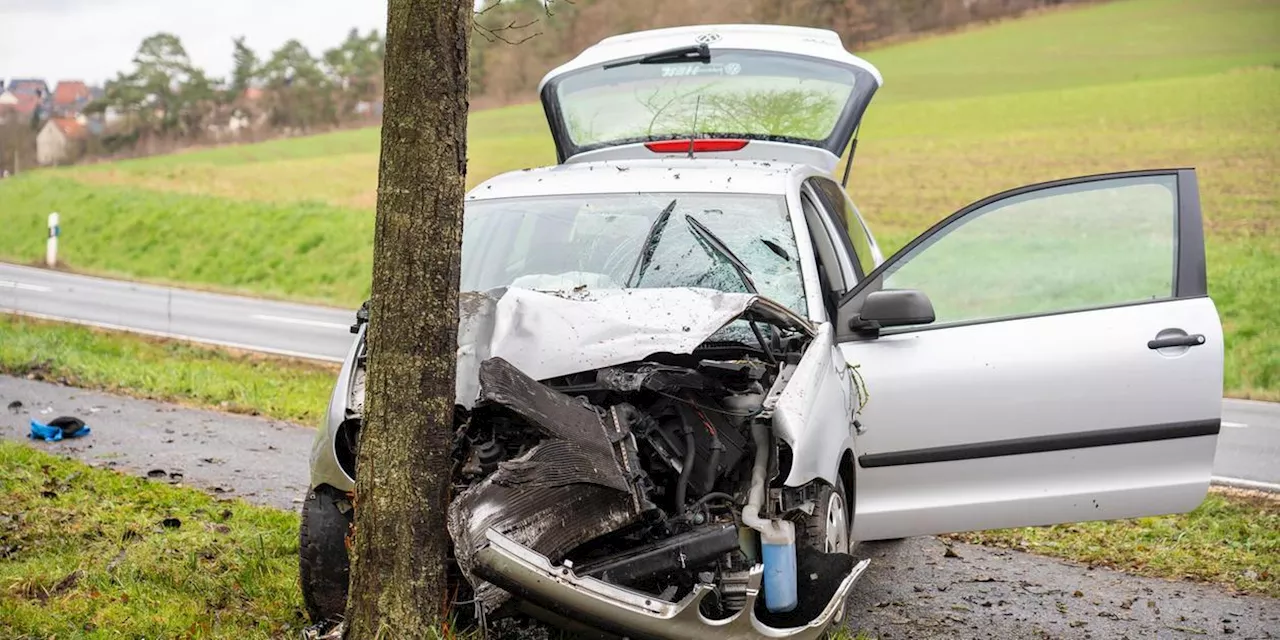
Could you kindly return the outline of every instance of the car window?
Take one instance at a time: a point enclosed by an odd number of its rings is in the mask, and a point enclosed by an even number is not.
[[[689,218],[701,224],[745,265],[759,293],[786,306],[802,316],[807,314],[797,249],[784,197],[744,194],[631,193],[499,199],[467,202],[464,222],[461,283],[462,291],[477,291],[506,286],[553,291],[582,288],[698,287],[737,292],[748,290],[737,270],[694,230]],[[655,225],[666,208],[670,207],[665,224]]]
[[[1170,298],[1174,295],[1177,205],[1175,176],[1146,176],[1071,184],[1034,191],[997,200],[957,220],[905,254],[884,272],[885,289],[918,289],[933,301],[938,324],[1084,309]]]
[[[631,142],[702,134],[723,137],[732,136],[814,144],[831,136],[851,99],[861,94],[855,92],[856,75],[849,68],[811,58],[763,51],[717,50],[710,64],[640,64],[616,66],[592,66],[552,80],[550,86],[572,143],[583,150]]]
[[[814,252],[818,262],[821,277],[827,289],[822,294],[827,307],[828,315],[834,313],[834,306],[839,294],[847,290],[851,283],[847,282],[838,256],[839,252],[823,221],[824,213],[806,191],[801,193],[801,204],[814,246]]]
[[[851,200],[846,194],[846,210],[847,232],[852,243],[861,271],[864,276],[874,271],[882,258],[869,229]]]
[[[811,180],[812,185],[821,192],[824,198],[834,210],[834,220],[849,240],[849,248],[853,251],[857,265],[859,278],[864,277],[876,268],[879,256],[869,231],[849,196],[835,181],[823,178],[816,178]]]

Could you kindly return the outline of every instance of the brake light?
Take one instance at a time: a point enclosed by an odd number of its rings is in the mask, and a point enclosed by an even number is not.
[[[709,138],[692,140],[682,139],[649,142],[644,145],[653,153],[688,153],[692,148],[692,152],[725,152],[742,150],[750,141],[743,139],[719,139]]]

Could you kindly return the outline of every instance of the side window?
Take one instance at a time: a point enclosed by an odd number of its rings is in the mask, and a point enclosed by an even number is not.
[[[916,289],[925,293],[935,306],[936,325],[1044,313],[1069,311],[1170,298],[1174,296],[1178,214],[1177,179],[1173,174],[1103,179],[1044,188],[996,200],[965,214],[898,258],[883,274],[884,289]]]
[[[853,203],[846,197],[846,209],[847,231],[863,276],[870,274],[877,266],[880,259],[879,250],[875,245],[870,232]]]
[[[876,268],[876,257],[868,231],[849,197],[837,183],[829,179],[816,178],[811,180],[812,185],[821,193],[823,198],[829,205],[833,214],[832,219],[845,235],[848,241],[846,246],[854,253],[859,278],[864,277]]]
[[[850,283],[846,283],[837,254],[837,250],[822,220],[823,213],[806,192],[801,193],[801,202],[803,211],[814,245],[814,249],[826,290],[822,292],[829,311],[833,311],[836,295],[847,290]]]

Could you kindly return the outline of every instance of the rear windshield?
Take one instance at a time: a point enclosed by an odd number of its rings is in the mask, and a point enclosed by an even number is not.
[[[639,141],[706,135],[741,137],[818,144],[831,136],[855,87],[853,70],[807,57],[756,51],[713,50],[711,63],[685,62],[658,64],[636,64],[608,69],[597,67],[581,70],[556,81],[555,97],[572,144],[580,150]]]
[[[507,286],[546,291],[563,291],[581,288],[629,288],[698,287],[734,292],[749,291],[739,271],[692,229],[700,223],[748,269],[747,277],[762,295],[786,306],[803,317],[806,313],[798,254],[784,199],[779,195],[653,193],[561,196],[470,201],[466,205],[462,253],[461,290],[478,291]],[[665,224],[653,224],[669,208]]]

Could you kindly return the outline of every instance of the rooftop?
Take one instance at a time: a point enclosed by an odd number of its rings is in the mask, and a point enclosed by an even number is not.
[[[468,193],[467,200],[593,193],[660,192],[784,194],[794,179],[820,173],[808,165],[747,160],[667,158],[659,159],[575,163],[508,172],[492,178],[478,185]]]

